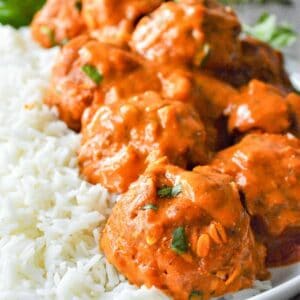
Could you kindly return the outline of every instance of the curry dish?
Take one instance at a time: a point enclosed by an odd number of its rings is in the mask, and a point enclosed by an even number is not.
[[[78,154],[79,166],[83,177],[91,183],[104,185],[110,192],[119,194],[119,199],[102,233],[99,244],[109,261],[133,284],[157,287],[176,300],[199,299],[204,300],[253,286],[254,280],[269,279],[268,267],[300,262],[300,97],[294,92],[285,70],[282,54],[264,43],[243,35],[240,22],[233,10],[213,0],[185,0],[171,1],[149,0],[48,0],[43,8],[35,17],[31,26],[33,36],[43,47],[62,46],[52,73],[51,83],[45,97],[45,103],[58,109],[60,117],[72,129],[82,134],[82,141]]]

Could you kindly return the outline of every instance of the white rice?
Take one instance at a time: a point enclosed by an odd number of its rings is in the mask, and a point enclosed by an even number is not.
[[[55,112],[42,105],[43,93],[47,85],[52,64],[58,49],[46,50],[41,49],[32,42],[28,30],[16,31],[8,27],[0,27],[0,225],[0,299],[36,299],[40,298],[73,299],[98,299],[107,296],[111,299],[164,299],[154,289],[148,290],[144,288],[138,291],[127,284],[119,285],[122,279],[98,250],[99,228],[105,221],[112,205],[106,190],[100,186],[91,186],[79,178],[76,162],[76,150],[79,144],[80,136],[67,129],[64,123],[58,120]]]
[[[0,242],[0,299],[97,299],[134,300],[143,299],[152,300],[169,299],[156,289],[136,288],[128,284],[106,260],[98,248],[99,232],[110,212],[113,203],[104,187],[90,185],[81,179],[78,173],[76,153],[80,140],[80,136],[67,129],[64,123],[58,120],[56,112],[42,105],[43,94],[48,82],[52,64],[59,49],[43,50],[31,41],[29,30],[25,29],[17,31],[9,27],[0,26]],[[265,284],[257,289],[248,291],[247,297],[265,289]],[[242,297],[233,299],[245,299],[245,293]]]

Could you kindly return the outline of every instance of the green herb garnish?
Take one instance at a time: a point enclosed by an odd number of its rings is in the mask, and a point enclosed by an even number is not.
[[[171,247],[172,250],[178,254],[182,254],[188,251],[188,245],[184,227],[178,227],[178,228],[174,230],[172,238]]]
[[[21,0],[23,1],[17,0],[0,0],[0,23],[5,24],[11,25],[17,28],[24,26],[29,25],[34,15],[44,4],[46,0]]]
[[[292,45],[296,40],[297,34],[289,24],[277,24],[277,20],[276,16],[265,12],[259,18],[253,26],[245,25],[244,23],[243,28],[245,33],[271,45],[273,47],[279,49]]]
[[[144,206],[143,205],[142,210],[152,210],[157,211],[158,209],[158,207],[156,205],[152,204],[148,204]]]
[[[179,184],[175,186],[164,186],[158,189],[157,191],[157,195],[161,198],[170,198],[175,197],[181,193],[182,191],[182,186]]]
[[[189,296],[189,300],[201,300],[203,299],[203,295],[204,295],[202,291],[193,290],[190,294]]]
[[[56,45],[55,38],[55,33],[53,29],[49,28],[49,27],[44,25],[43,27],[42,25],[40,29],[41,33],[42,33],[47,36],[50,42],[51,46],[55,46]]]
[[[97,85],[98,85],[102,82],[103,78],[102,74],[100,73],[99,72],[97,68],[89,64],[85,64],[87,65],[82,66],[81,70]]]

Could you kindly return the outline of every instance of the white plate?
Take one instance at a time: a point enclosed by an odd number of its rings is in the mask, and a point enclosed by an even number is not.
[[[256,296],[249,298],[249,300],[287,300],[295,296],[300,293],[300,263],[299,263],[285,267],[276,268],[271,270],[272,276],[272,282],[273,288]],[[299,298],[300,300],[300,295]]]
[[[298,90],[300,93],[300,63],[294,60],[288,59],[286,63],[286,67],[289,71],[290,73],[290,77],[293,84],[297,91]]]

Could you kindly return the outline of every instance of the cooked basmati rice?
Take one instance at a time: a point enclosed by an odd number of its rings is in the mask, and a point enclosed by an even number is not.
[[[43,94],[48,82],[51,68],[58,49],[44,50],[32,42],[28,29],[16,30],[9,27],[0,26],[0,201],[0,299],[76,299],[157,300],[169,299],[156,289],[136,288],[126,282],[106,260],[99,250],[97,244],[101,228],[110,213],[113,202],[106,190],[98,185],[90,185],[80,178],[77,167],[76,154],[80,139],[80,135],[68,130],[65,124],[58,120],[56,112],[42,105]],[[256,290],[243,291],[243,298],[228,296],[228,299],[245,299],[245,292],[248,296],[270,287],[263,285]]]

